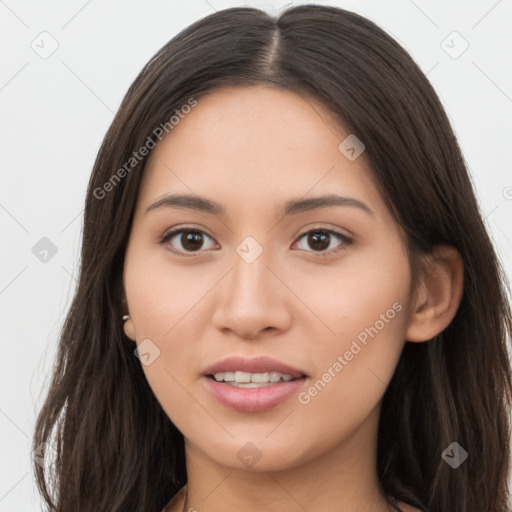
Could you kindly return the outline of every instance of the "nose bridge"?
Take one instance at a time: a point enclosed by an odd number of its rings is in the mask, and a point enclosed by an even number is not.
[[[233,267],[230,285],[230,297],[236,300],[242,308],[245,303],[251,307],[257,307],[258,303],[268,298],[267,293],[270,282],[273,276],[267,267],[269,263],[269,255],[268,251],[263,249],[263,245],[258,242],[252,237],[248,237],[237,246],[233,260]]]
[[[254,239],[247,238],[236,248],[236,252],[231,261],[231,271],[228,275],[229,284],[223,289],[215,308],[214,321],[218,328],[228,328],[247,337],[254,337],[258,332],[271,327],[282,329],[286,323],[288,318],[281,295],[283,291],[273,273],[267,266],[272,266],[270,254]]]

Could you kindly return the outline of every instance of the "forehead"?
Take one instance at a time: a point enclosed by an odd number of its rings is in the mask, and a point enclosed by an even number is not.
[[[292,91],[267,85],[259,85],[248,87],[227,87],[215,90],[200,98],[196,107],[181,119],[168,138],[173,138],[182,143],[188,143],[200,151],[214,150],[217,156],[234,154],[243,150],[248,158],[259,158],[263,156],[262,148],[274,147],[279,148],[279,152],[306,151],[315,147],[335,143],[343,136],[344,131],[340,123],[335,122],[333,115],[314,98],[301,96]],[[305,147],[303,142],[309,141]],[[273,155],[265,155],[267,159]]]
[[[280,202],[290,198],[337,192],[362,197],[376,209],[379,198],[363,154],[352,162],[339,149],[340,143],[350,134],[321,103],[310,97],[304,97],[292,91],[265,85],[249,87],[228,87],[216,90],[199,99],[196,106],[181,118],[171,131],[150,154],[139,199],[147,206],[148,202],[170,192],[184,192],[217,197],[220,203],[225,199],[232,202],[234,195],[241,203],[261,205],[271,202],[273,197]]]

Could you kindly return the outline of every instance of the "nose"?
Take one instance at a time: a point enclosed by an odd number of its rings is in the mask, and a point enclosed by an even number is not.
[[[279,272],[270,268],[264,251],[255,261],[249,263],[235,253],[233,261],[233,267],[226,277],[223,284],[219,288],[213,319],[214,327],[226,333],[234,333],[239,337],[245,339],[257,339],[282,332],[289,328],[291,320],[291,314],[288,302],[290,294],[283,282],[276,276]]]

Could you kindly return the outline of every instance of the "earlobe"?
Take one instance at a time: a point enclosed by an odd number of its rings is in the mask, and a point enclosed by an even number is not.
[[[427,267],[420,280],[419,287],[416,295],[415,302],[412,306],[410,319],[406,334],[406,341],[417,342],[428,341],[444,330],[452,321],[457,311],[462,297],[463,285],[463,272],[464,268],[461,255],[454,247],[446,245],[439,245],[434,248]]]
[[[125,335],[133,341],[136,341],[135,331],[134,330],[133,323],[129,314],[124,314],[122,318],[123,322],[123,328]],[[126,304],[124,300],[123,302],[123,306]]]
[[[133,323],[130,317],[128,319],[124,321],[124,325],[123,326],[124,332],[128,338],[129,338],[133,341],[136,341],[135,332],[133,327]]]
[[[136,338],[132,320],[128,312],[128,306],[126,296],[123,291],[123,297],[121,303],[121,308],[124,313],[122,317],[123,324],[123,328],[125,335],[133,341],[136,341]]]

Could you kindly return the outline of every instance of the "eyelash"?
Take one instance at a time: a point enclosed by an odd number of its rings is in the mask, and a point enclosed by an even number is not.
[[[326,257],[343,251],[346,247],[354,244],[353,240],[346,235],[334,229],[322,228],[314,228],[301,234],[298,239],[299,241],[305,236],[312,233],[320,233],[332,235],[341,238],[343,248],[342,249],[326,251],[306,251],[311,252],[321,257]],[[211,239],[213,239],[206,232],[194,227],[184,227],[166,233],[158,240],[158,244],[165,245],[168,241],[176,236],[185,232],[196,232],[206,236]],[[186,257],[191,257],[203,252],[202,250],[185,252],[173,249],[168,249],[173,252]]]

